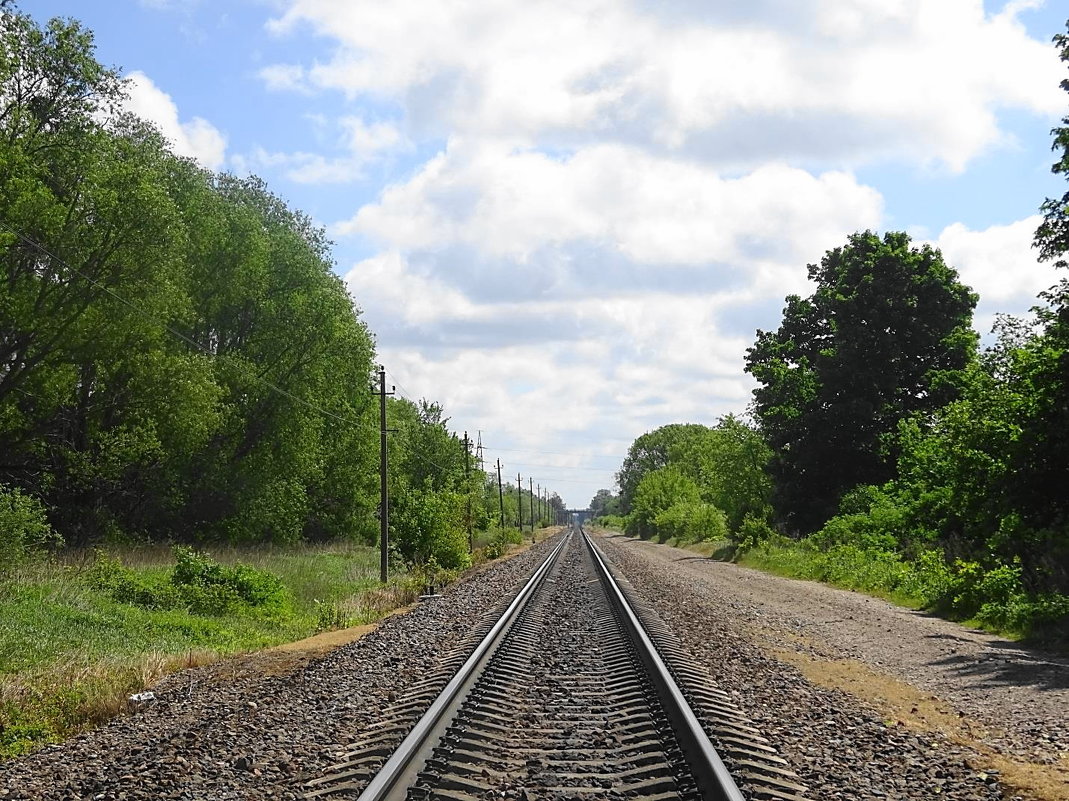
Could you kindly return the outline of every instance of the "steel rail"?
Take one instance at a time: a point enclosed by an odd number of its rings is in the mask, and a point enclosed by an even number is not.
[[[615,605],[653,684],[702,796],[709,801],[746,801],[743,796],[667,666],[612,575],[599,551],[581,526],[580,533],[591,552],[611,601]]]
[[[390,757],[377,774],[358,797],[358,801],[382,801],[405,798],[409,786],[415,778],[424,760],[419,758],[437,729],[447,726],[452,716],[447,713],[454,711],[454,702],[462,699],[466,689],[476,681],[498,644],[528,601],[541,584],[571,535],[564,537],[533,575],[475,650]]]

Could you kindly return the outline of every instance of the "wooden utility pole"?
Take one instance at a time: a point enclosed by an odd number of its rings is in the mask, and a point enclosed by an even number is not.
[[[379,371],[380,422],[380,579],[382,583],[386,583],[388,578],[389,517],[388,508],[387,459],[386,391],[385,384],[385,369],[380,364]]]
[[[467,501],[466,524],[469,543],[469,553],[474,552],[472,517],[472,489],[470,479],[470,458],[469,441],[467,432],[465,430],[463,442],[465,459],[465,478]]]
[[[535,524],[535,514],[534,491],[533,478],[529,478],[529,491],[530,507],[531,525],[532,539],[534,538]]]
[[[541,498],[542,492],[540,484],[537,484],[537,491],[536,496],[537,500],[538,518],[540,522],[544,516],[544,511],[542,505]]]
[[[522,508],[522,479],[520,473],[517,473],[517,490],[518,512],[518,522],[519,530],[522,534],[524,528]]]
[[[501,472],[501,467],[500,459],[497,459],[496,465],[497,469],[497,474],[499,494],[500,526],[503,530],[505,526],[505,521],[503,501],[503,496]]]

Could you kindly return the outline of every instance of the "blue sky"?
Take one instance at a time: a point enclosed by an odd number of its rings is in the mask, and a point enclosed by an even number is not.
[[[981,296],[975,326],[984,333],[996,312],[1023,313],[1056,276],[1029,249],[1038,203],[1065,190],[1050,172],[1050,129],[1069,108],[1051,36],[1065,29],[1065,11],[1038,0],[752,0],[553,0],[476,3],[450,0],[25,0],[19,6],[39,19],[73,15],[95,32],[99,59],[131,76],[129,107],[158,124],[177,149],[213,169],[261,175],[275,192],[325,226],[335,243],[337,267],[378,339],[380,358],[403,393],[442,401],[458,430],[481,431],[488,458],[559,492],[569,505],[583,507],[612,477],[633,437],[667,422],[714,422],[721,414],[745,411],[752,384],[741,368],[755,329],[777,326],[785,293],[808,291],[805,267],[857,229],[902,229],[937,246]]]

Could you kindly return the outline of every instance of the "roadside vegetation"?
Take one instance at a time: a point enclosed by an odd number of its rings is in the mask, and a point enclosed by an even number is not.
[[[1069,280],[1041,294],[1030,319],[1000,318],[991,345],[982,348],[970,325],[977,298],[935,248],[914,245],[904,232],[858,232],[807,269],[816,291],[809,297],[787,296],[781,324],[776,331],[760,331],[747,354],[747,369],[757,382],[749,423],[729,416],[712,427],[671,423],[636,439],[617,474],[618,495],[602,489],[590,503],[601,523],[633,534],[681,543],[727,541],[734,557],[752,566],[874,593],[1009,634],[1034,636],[1050,643],[1069,643],[1069,325]],[[1033,242],[1041,257],[1065,269],[1069,252],[1069,195],[1042,203],[1044,217]],[[1069,177],[1069,119],[1054,132],[1055,173]],[[1069,64],[1069,35],[1054,38],[1062,60]]]
[[[379,582],[379,551],[371,546],[341,542],[333,544],[263,547],[127,546],[63,551],[48,559],[29,560],[0,576],[0,758],[16,756],[110,717],[126,707],[128,696],[144,689],[170,671],[213,661],[223,656],[261,649],[298,640],[322,631],[373,622],[458,578],[459,571],[442,568],[433,560],[406,568],[402,562],[385,586]],[[478,534],[474,559],[478,562],[499,558],[525,539],[517,529],[492,529]]]
[[[385,590],[377,587],[378,554],[366,546],[322,547],[268,551],[228,550],[211,555],[185,547],[153,547],[68,551],[54,559],[33,561],[3,575],[0,588],[0,756],[12,756],[29,750],[41,743],[60,739],[83,725],[106,718],[124,706],[126,698],[175,667],[196,665],[225,654],[260,648],[303,637],[334,624],[375,620],[391,608],[414,598],[413,580],[401,575]]]
[[[21,753],[114,712],[129,695],[171,668],[300,638],[317,631],[373,620],[481,560],[499,557],[520,539],[518,508],[528,529],[559,519],[564,503],[553,494],[533,512],[531,492],[509,485],[501,493],[436,401],[395,396],[387,400],[392,579],[378,583],[378,375],[374,338],[335,271],[326,234],[303,213],[289,207],[259,179],[209,171],[175,154],[156,127],[124,110],[126,86],[120,73],[97,60],[92,33],[70,18],[41,23],[6,1],[0,14],[0,471],[0,757]]]

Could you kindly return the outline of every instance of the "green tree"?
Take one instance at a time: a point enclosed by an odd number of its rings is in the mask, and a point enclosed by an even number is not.
[[[1067,267],[1066,255],[1069,251],[1069,190],[1060,198],[1047,198],[1041,206],[1044,219],[1035,235],[1034,246],[1039,249],[1041,260],[1052,260],[1057,267]],[[1069,177],[1069,115],[1062,117],[1062,125],[1055,127],[1051,132],[1053,137],[1052,150],[1059,154],[1058,160],[1052,166],[1052,172]],[[1052,38],[1062,61],[1069,65],[1069,34],[1058,34]],[[1069,93],[1069,78],[1064,78],[1059,85]],[[1066,288],[1063,280],[1060,295],[1064,298]]]
[[[388,420],[396,432],[391,441],[390,478],[392,535],[406,561],[412,564],[423,564],[433,558],[442,567],[459,567],[469,564],[467,528],[469,507],[473,510],[484,505],[480,502],[482,480],[477,471],[465,472],[465,444],[448,430],[448,420],[440,404],[424,400],[413,402],[400,397],[388,401]]]
[[[1047,532],[1046,538],[1057,542],[1060,554],[1069,549],[1069,500],[1065,489],[1069,480],[1069,282],[1063,277],[1057,286],[1040,296],[1045,305],[1036,309],[1041,327],[1040,336],[1029,346],[1026,370],[1032,402],[1022,423],[1023,430],[1012,460],[1013,485],[1011,490],[1015,503],[1030,530]],[[1035,234],[1034,246],[1039,249],[1041,259],[1053,261],[1058,268],[1069,267],[1069,195],[1069,191],[1059,199],[1046,199],[1041,208],[1045,218]],[[1069,179],[1069,116],[1065,116],[1060,127],[1054,127],[1052,149],[1059,155],[1051,170]],[[1059,34],[1053,38],[1062,62],[1069,65],[1069,34]],[[1061,571],[1063,588],[1069,592],[1069,576],[1063,562]],[[1069,78],[1061,80],[1061,87],[1069,93]]]
[[[616,478],[620,491],[621,512],[626,514],[631,511],[638,486],[647,473],[669,466],[673,448],[681,448],[684,442],[699,437],[708,430],[705,426],[694,424],[668,424],[638,437],[631,445]]]
[[[646,473],[640,481],[635,491],[631,511],[628,517],[627,532],[644,538],[658,534],[657,518],[675,505],[701,505],[701,496],[697,484],[677,467],[670,465]]]
[[[621,503],[620,498],[607,489],[599,489],[588,506],[593,517],[598,517],[606,515],[619,515]]]
[[[716,426],[677,441],[669,450],[669,461],[680,468],[698,484],[703,500],[725,513],[728,529],[736,533],[747,516],[763,520],[769,517],[772,485],[766,468],[773,454],[759,431],[733,415],[727,415],[719,420]]]
[[[0,200],[5,224],[0,240],[0,449],[5,454],[2,481],[44,499],[52,523],[71,542],[85,542],[116,530],[169,538],[222,536],[250,540],[373,534],[374,447],[369,386],[372,341],[333,267],[323,232],[271,194],[258,179],[213,175],[174,155],[152,125],[115,111],[123,95],[118,74],[95,61],[91,34],[72,21],[52,20],[44,30],[20,12],[0,17]]]
[[[808,265],[809,277],[818,287],[811,297],[788,296],[780,329],[773,332],[758,331],[756,342],[747,352],[747,369],[760,384],[754,391],[754,410],[774,454],[771,469],[775,485],[774,504],[788,531],[812,532],[834,513],[843,494],[855,485],[884,483],[894,475],[894,454],[884,451],[900,420],[913,414],[937,409],[955,396],[957,378],[974,353],[976,338],[969,325],[977,297],[958,281],[956,272],[945,264],[939,251],[927,246],[913,248],[906,233],[888,232],[881,238],[871,232],[853,234],[846,245],[827,252],[818,265]]]
[[[305,537],[373,536],[375,449],[372,399],[369,384],[373,349],[370,335],[357,315],[342,283],[334,273],[325,235],[306,216],[287,207],[258,180],[222,176],[186,198],[190,226],[188,288],[194,312],[181,322],[187,337],[211,354],[217,382],[225,388],[219,411],[223,421],[211,442],[190,466],[186,527],[237,540],[290,542]]]

